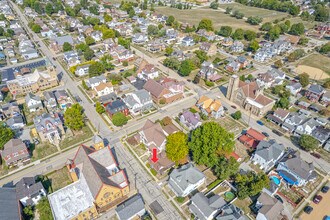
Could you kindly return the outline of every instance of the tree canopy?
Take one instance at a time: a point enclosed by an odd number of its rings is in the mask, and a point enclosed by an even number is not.
[[[241,119],[242,115],[243,114],[239,111],[235,111],[237,112],[231,114],[232,118],[235,118],[233,119],[237,120]]]
[[[103,105],[99,102],[96,102],[95,106],[96,110],[97,113],[101,114],[105,113],[105,109]]]
[[[71,44],[67,42],[64,42],[63,45],[63,52],[71,51],[73,48]]]
[[[66,126],[73,130],[81,130],[85,125],[83,113],[83,107],[77,103],[76,103],[71,106],[72,107],[67,108],[65,112],[64,113],[64,121]]]
[[[89,77],[98,76],[104,72],[105,70],[105,69],[101,62],[94,62],[96,63],[92,63],[89,67],[89,71],[88,69],[89,75]]]
[[[254,196],[261,192],[262,189],[265,188],[269,187],[270,181],[268,177],[265,173],[260,173],[256,174],[255,172],[251,171],[247,172],[249,173],[243,174],[238,173],[235,177],[235,185],[238,191],[237,190],[237,195],[239,199],[244,199],[250,196]]]
[[[190,140],[188,145],[193,157],[193,160],[198,164],[203,164],[211,167],[215,165],[219,156],[219,154],[224,153],[229,153],[233,151],[234,143],[234,134],[229,132],[225,129],[215,122],[207,122],[201,126],[196,129],[192,131]]]
[[[307,151],[316,149],[319,145],[319,141],[312,136],[310,135],[305,134],[301,135],[301,136],[299,140],[299,144],[303,149]]]
[[[224,37],[228,37],[231,36],[232,32],[232,27],[230,26],[221,26],[220,30],[218,31],[218,35],[220,35]]]
[[[3,125],[1,126],[0,127],[0,150],[3,150],[4,145],[10,140],[14,137],[14,131],[9,128],[10,127],[4,127]]]
[[[307,73],[303,73],[299,75],[299,81],[302,86],[305,87],[309,84],[309,75]]]
[[[215,174],[218,178],[218,179],[223,180],[227,179],[232,176],[234,176],[237,172],[239,167],[239,163],[237,162],[235,158],[231,157],[228,159],[224,156],[220,156],[220,157],[213,169]]]
[[[212,31],[214,30],[213,26],[213,22],[209,19],[202,19],[199,23],[197,30],[198,28],[198,30],[203,29],[205,29],[207,31]]]
[[[195,65],[193,61],[189,59],[187,59],[183,61],[182,60],[179,70],[180,75],[184,76],[188,76],[191,72],[191,71],[195,69]]]
[[[188,140],[188,138],[186,134],[180,131],[169,135],[167,138],[166,147],[166,154],[168,158],[174,162],[178,163],[181,160],[185,159],[185,158],[188,154],[189,151],[187,142]]]
[[[128,120],[126,116],[121,112],[119,112],[115,113],[112,117],[112,123],[116,126],[121,126],[126,124]]]

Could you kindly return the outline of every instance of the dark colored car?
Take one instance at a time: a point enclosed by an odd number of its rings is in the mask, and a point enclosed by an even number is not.
[[[327,193],[329,190],[329,186],[323,186],[321,190],[322,193]]]
[[[261,125],[262,127],[264,124],[262,121],[258,120],[257,119],[257,124]]]
[[[322,158],[321,157],[321,155],[317,153],[312,152],[311,154],[310,152],[311,155],[318,159]]]
[[[283,201],[281,197],[278,195],[273,196],[279,201],[282,203],[283,203]]]
[[[267,137],[269,137],[269,134],[266,132],[262,132],[263,135]]]
[[[317,204],[321,202],[323,198],[321,195],[316,195],[313,200],[314,203]]]
[[[274,129],[275,130],[272,130],[273,133],[279,136],[283,136],[284,135],[280,132]]]
[[[304,212],[308,214],[310,214],[313,210],[314,209],[310,206],[306,206],[304,209]]]
[[[237,108],[237,107],[233,105],[230,106],[235,109]]]

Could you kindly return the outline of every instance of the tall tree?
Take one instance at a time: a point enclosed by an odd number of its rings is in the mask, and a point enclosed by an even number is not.
[[[73,130],[81,130],[85,125],[82,106],[77,103],[75,103],[64,112],[64,122],[66,126]]]
[[[220,35],[224,37],[228,37],[231,36],[232,32],[232,27],[230,26],[221,26],[220,31],[219,29],[218,35]]]
[[[239,163],[237,162],[235,158],[231,157],[229,159],[225,158],[227,157],[221,156],[214,167],[214,172],[218,179],[223,180],[227,179],[237,173],[239,167]]]
[[[181,161],[179,160],[185,159],[188,154],[188,150],[189,151],[187,142],[188,138],[186,134],[180,131],[169,135],[167,138],[166,147],[166,154],[169,159],[177,163]]]
[[[0,126],[0,150],[3,150],[3,146],[10,140],[14,137],[14,132],[8,127]]]
[[[299,140],[299,144],[303,149],[307,151],[316,149],[319,145],[320,144],[319,141],[312,136],[310,135],[305,134],[301,135],[301,136]]]
[[[96,102],[95,109],[96,107],[96,112],[100,114],[106,113],[105,112],[105,108],[104,107],[100,102]]]
[[[232,38],[235,40],[242,40],[244,37],[244,30],[240,28],[238,28],[238,30],[237,28],[233,34],[232,33]]]
[[[251,43],[249,44],[249,48],[248,49],[253,52],[256,52],[259,48],[260,47],[258,42],[255,40],[251,41]]]
[[[196,129],[192,131],[190,140],[188,143],[188,145],[193,157],[193,160],[198,164],[203,164],[212,167],[217,163],[218,158],[220,153],[229,153],[233,151],[234,143],[234,134],[229,132],[225,129],[215,122],[207,122],[201,126]]]
[[[238,191],[237,190],[237,195],[239,199],[244,199],[248,197],[249,196],[254,196],[261,192],[262,189],[265,188],[269,187],[270,181],[268,177],[265,173],[260,173],[256,174],[255,172],[251,171],[245,174],[240,174],[240,173],[235,176],[235,184]]]
[[[88,36],[85,38],[85,42],[87,45],[91,45],[95,43],[95,40],[90,36]]]
[[[53,9],[53,5],[49,2],[48,2],[45,7],[45,10],[46,14],[50,16],[53,12],[54,10]]]
[[[105,70],[104,66],[101,64],[103,63],[97,62],[94,63],[89,66],[88,74],[89,72],[89,77],[98,76],[104,72]]]
[[[191,72],[194,68],[195,70],[195,65],[193,61],[189,59],[187,59],[183,61],[182,62],[179,69],[179,73],[183,76],[188,76]]]
[[[63,47],[63,52],[71,51],[73,48],[71,44],[67,42],[64,42]]]
[[[212,31],[214,30],[212,21],[209,19],[203,19],[199,22],[198,29],[198,30],[203,29],[205,29],[207,31]]]
[[[307,73],[303,73],[299,75],[299,81],[302,86],[305,87],[309,84],[309,75]]]

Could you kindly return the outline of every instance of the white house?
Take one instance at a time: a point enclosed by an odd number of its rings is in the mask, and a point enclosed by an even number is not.
[[[90,78],[85,81],[87,86],[92,89],[93,89],[101,83],[101,82],[106,83],[106,77],[103,75],[98,76],[92,77]]]
[[[114,92],[114,90],[113,86],[111,82],[105,82],[107,83],[101,82],[99,85],[94,87],[94,89],[99,97],[102,96],[110,94],[110,93]]]
[[[188,195],[202,185],[205,181],[205,176],[203,173],[193,166],[193,164],[189,163],[177,169],[175,169],[171,172],[169,180],[169,185],[173,192],[179,197],[184,197]]]
[[[150,64],[149,64],[145,66],[142,70],[137,76],[141,79],[147,80],[149,79],[153,79],[159,77],[159,73],[157,69],[156,69],[154,65]]]
[[[23,177],[18,183],[17,181],[16,187],[17,199],[21,202],[24,207],[27,206],[33,206],[37,204],[42,197],[46,196],[46,192],[41,182],[36,182],[34,178],[35,177]]]
[[[297,126],[295,131],[295,135],[299,135],[297,136],[304,134],[311,135],[311,134],[316,127],[320,125],[314,118],[311,118],[309,119],[303,123]]]
[[[144,89],[140,90],[138,90],[138,91],[126,94],[126,96],[123,100],[129,109],[130,113],[134,115],[135,115],[141,112],[142,111],[148,110],[153,106],[153,102],[150,93]]]
[[[25,98],[25,100],[26,104],[30,111],[30,112],[34,112],[38,110],[42,109],[43,105],[41,100],[40,97],[31,93],[28,93]]]
[[[302,89],[302,85],[298,82],[291,82],[290,84],[286,85],[286,89],[288,89],[292,95],[296,96],[301,90]]]
[[[140,137],[140,141],[150,149],[154,148],[154,147],[158,149],[158,152],[160,152],[165,149],[166,140],[166,136],[165,132],[162,128],[162,126],[158,123],[153,123],[152,121],[148,120],[147,120],[145,124],[139,132]]]
[[[80,77],[83,76],[87,75],[88,73],[90,64],[85,65],[79,66],[76,68],[75,75]]]

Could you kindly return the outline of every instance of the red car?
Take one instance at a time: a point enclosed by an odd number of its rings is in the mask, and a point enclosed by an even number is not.
[[[321,195],[316,195],[313,200],[314,203],[316,204],[320,203],[323,198]]]
[[[318,159],[322,158],[321,157],[321,155],[317,153],[312,152],[311,154],[310,152],[311,155]]]

